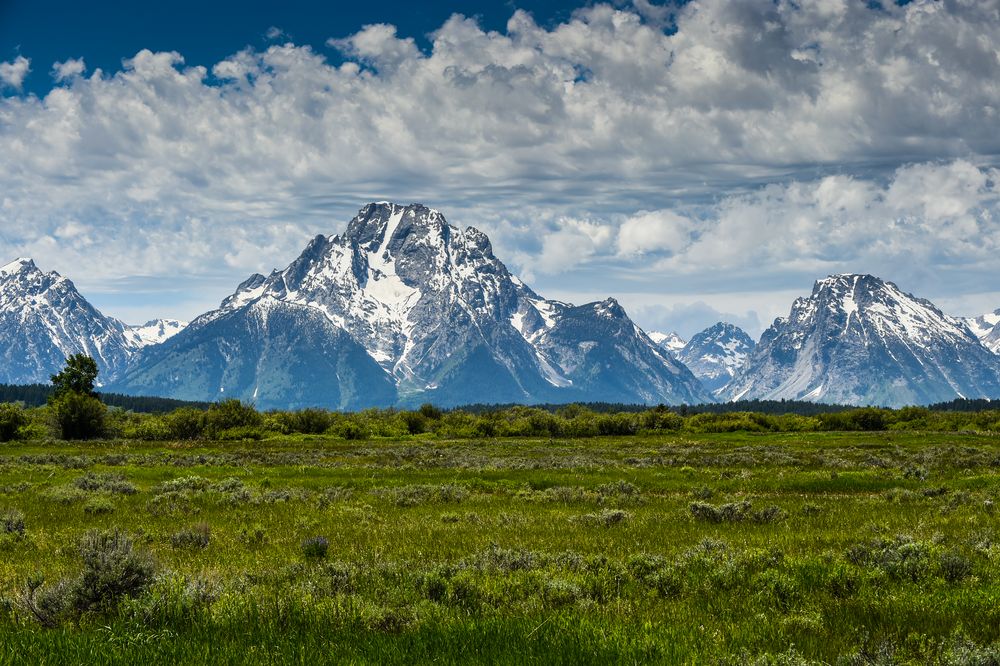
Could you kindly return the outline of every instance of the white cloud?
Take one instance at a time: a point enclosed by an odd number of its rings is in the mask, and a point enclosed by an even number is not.
[[[83,57],[76,59],[69,59],[63,62],[55,62],[52,69],[52,76],[58,82],[68,81],[81,75],[86,71],[86,67]]]
[[[0,88],[5,87],[9,87],[17,90],[21,90],[25,78],[30,71],[30,59],[19,55],[13,61],[7,62],[0,62]]]
[[[275,41],[283,39],[288,38],[287,32],[276,26],[270,26],[265,32],[265,38],[271,41]]]
[[[681,6],[635,2],[635,11],[602,5],[583,7],[564,23],[541,27],[526,12],[514,12],[504,32],[485,32],[472,20],[455,15],[435,32],[426,51],[391,25],[374,25],[330,42],[347,60],[334,65],[319,51],[289,43],[242,51],[208,67],[187,67],[181,54],[140,51],[117,72],[81,77],[42,96],[16,95],[0,99],[0,255],[35,252],[42,263],[92,279],[186,271],[244,273],[289,261],[314,232],[336,233],[364,201],[384,198],[433,204],[455,222],[480,226],[492,233],[500,255],[523,273],[542,277],[567,270],[599,289],[611,264],[652,292],[711,270],[717,282],[763,274],[762,289],[786,288],[806,275],[849,267],[914,276],[918,287],[935,271],[957,290],[997,269],[996,165],[1000,154],[1000,17],[995,3],[960,0],[868,8],[867,3],[701,0]],[[0,65],[0,80],[16,90],[31,64],[20,58]],[[70,219],[92,243],[85,255],[60,231]]]
[[[618,249],[621,254],[628,255],[662,252],[673,254],[681,250],[690,243],[690,237],[696,224],[691,220],[670,210],[659,211],[642,211],[626,219],[619,228],[617,238]]]

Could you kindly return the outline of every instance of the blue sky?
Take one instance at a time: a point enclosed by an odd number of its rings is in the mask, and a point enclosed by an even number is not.
[[[0,2],[0,262],[24,255],[71,278],[103,311],[134,323],[154,316],[189,318],[217,305],[247,274],[287,265],[315,233],[338,234],[361,205],[371,200],[418,201],[440,209],[453,224],[477,226],[490,234],[499,257],[546,296],[578,302],[616,296],[642,326],[692,333],[722,318],[757,333],[818,278],[832,272],[873,272],[962,316],[1000,308],[1000,172],[996,169],[1000,147],[1000,8],[991,0],[916,1],[903,6],[838,0],[708,0],[666,5],[648,0],[583,5],[561,2],[428,3],[174,2],[147,8],[131,3]]]
[[[89,3],[58,1],[0,0],[0,58],[8,60],[24,53],[38,63],[53,63],[83,57],[88,66],[111,72],[121,68],[121,61],[143,49],[181,52],[188,64],[212,65],[247,46],[261,48],[276,40],[268,35],[274,27],[283,32],[278,40],[290,39],[325,51],[324,43],[332,36],[346,36],[369,24],[389,22],[399,27],[401,33],[414,37],[424,49],[430,44],[426,36],[442,25],[456,11],[476,18],[486,29],[503,29],[516,7],[530,11],[540,22],[549,24],[568,19],[578,3],[541,0],[456,3],[448,0],[427,0],[420,2],[320,2],[301,0],[264,1],[260,0],[181,0],[144,3],[110,0]],[[52,78],[35,74],[25,82],[25,91],[43,94],[52,87]]]

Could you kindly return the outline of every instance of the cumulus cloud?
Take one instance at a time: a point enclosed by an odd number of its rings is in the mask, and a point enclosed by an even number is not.
[[[30,71],[30,59],[19,55],[13,61],[7,62],[0,62],[0,87],[9,87],[18,90],[22,88],[24,79]]]
[[[0,240],[4,254],[45,253],[54,267],[102,276],[218,270],[240,274],[290,260],[312,233],[336,233],[364,201],[386,198],[435,204],[454,222],[482,226],[519,271],[539,276],[614,262],[660,276],[660,284],[710,270],[734,280],[750,272],[797,276],[849,265],[906,269],[905,256],[970,277],[996,268],[996,165],[1000,147],[1000,15],[996,3],[971,1],[891,3],[699,0],[669,9],[638,0],[630,9],[597,4],[579,9],[564,23],[542,27],[525,12],[515,11],[503,32],[484,31],[474,20],[455,15],[431,35],[427,50],[389,24],[376,24],[328,42],[342,56],[333,62],[314,48],[287,43],[241,51],[218,63],[189,67],[181,54],[141,51],[113,72],[82,77],[41,97],[16,95],[0,98]],[[86,228],[91,262],[80,262],[70,238],[58,233],[70,220]],[[0,81],[16,91],[30,68],[27,57],[0,65]],[[589,278],[596,287],[603,283],[599,268]]]
[[[52,76],[58,82],[68,81],[81,75],[86,71],[85,61],[82,57],[77,59],[69,59],[63,62],[55,62],[52,69]]]
[[[629,255],[663,252],[674,254],[690,244],[690,239],[696,225],[693,221],[671,210],[662,210],[658,211],[642,211],[626,219],[618,229],[617,246],[620,254]]]

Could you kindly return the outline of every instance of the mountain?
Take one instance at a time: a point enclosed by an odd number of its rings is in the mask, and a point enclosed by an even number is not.
[[[789,317],[777,319],[763,335],[747,363],[722,394],[726,399],[796,399],[848,404],[897,406],[941,402],[957,398],[1000,397],[1000,359],[985,348],[962,321],[945,315],[929,301],[904,293],[894,284],[870,275],[836,275],[817,281],[810,296],[794,301]]]
[[[678,354],[684,347],[687,343],[676,332],[666,333],[655,331],[648,332],[648,336],[658,345],[674,355]]]
[[[0,268],[0,383],[16,384],[47,383],[51,375],[63,367],[68,356],[75,353],[86,353],[96,360],[103,382],[113,378],[125,365],[135,347],[124,324],[99,312],[78,291],[71,281],[54,272],[41,272],[31,259],[21,258]]]
[[[130,325],[126,327],[126,337],[132,347],[136,349],[161,343],[168,339],[182,330],[187,326],[187,322],[170,319],[155,319],[140,325]]]
[[[578,306],[543,299],[515,277],[493,253],[488,236],[471,227],[461,230],[448,224],[441,213],[418,204],[403,206],[382,202],[364,206],[342,235],[316,237],[286,269],[248,278],[218,309],[201,316],[164,343],[143,350],[115,390],[211,401],[222,394],[253,400],[261,407],[312,404],[345,409],[384,404],[414,405],[423,402],[451,405],[479,402],[562,402],[585,400],[624,402],[701,402],[711,398],[694,376],[639,330],[614,300]]]
[[[677,355],[678,360],[685,364],[709,391],[716,392],[723,388],[733,379],[749,357],[755,346],[753,339],[742,329],[729,323],[720,322],[694,335]]]
[[[964,321],[970,329],[980,340],[984,346],[985,346],[996,354],[1000,354],[1000,308],[993,312],[985,314],[979,317],[965,319]]]

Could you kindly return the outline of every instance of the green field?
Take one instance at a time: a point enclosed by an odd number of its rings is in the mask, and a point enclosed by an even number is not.
[[[1000,438],[985,435],[894,432],[669,435],[579,439],[383,439],[350,441],[330,436],[279,436],[245,442],[25,441],[0,444],[0,663],[529,663],[996,664],[1000,658]],[[118,528],[118,556],[94,554],[95,533]],[[137,565],[139,581],[115,586]]]

